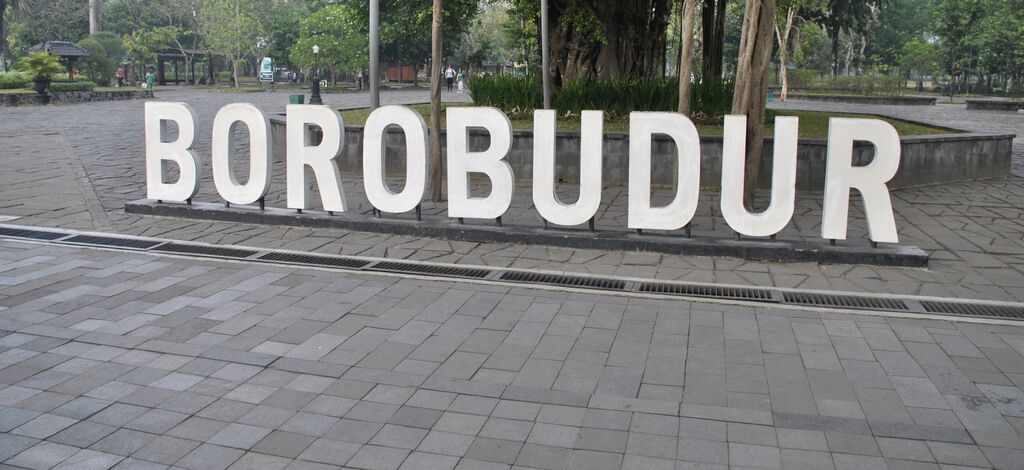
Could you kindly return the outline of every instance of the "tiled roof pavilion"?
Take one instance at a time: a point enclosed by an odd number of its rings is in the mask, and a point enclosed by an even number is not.
[[[27,53],[34,53],[43,51],[47,51],[62,58],[72,58],[83,57],[92,55],[92,52],[82,48],[73,42],[69,41],[44,41],[28,49]]]

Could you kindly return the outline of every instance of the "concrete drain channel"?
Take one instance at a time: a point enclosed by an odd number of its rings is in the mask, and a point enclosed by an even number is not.
[[[550,273],[528,270],[402,261],[292,252],[279,250],[191,243],[153,238],[79,232],[71,230],[42,228],[0,224],[0,238],[26,240],[60,245],[94,247],[113,250],[156,253],[188,257],[230,260],[291,266],[300,266],[351,272],[384,273],[452,280],[476,280],[521,287],[536,286],[564,288],[584,292],[633,294],[696,300],[709,299],[743,304],[781,307],[796,306],[848,311],[884,312],[1022,321],[1024,317],[1024,304],[1019,303],[950,299],[904,295],[864,295],[790,289],[734,286],[665,281],[641,280],[608,276]]]

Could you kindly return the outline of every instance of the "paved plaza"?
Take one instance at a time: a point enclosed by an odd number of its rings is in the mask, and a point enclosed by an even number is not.
[[[1024,324],[749,306],[389,275],[314,269],[0,239],[0,468],[235,469],[714,469],[718,468],[899,469],[1024,468]],[[782,263],[487,243],[455,242],[343,231],[192,221],[124,214],[123,203],[144,197],[142,101],[0,109],[0,218],[17,217],[5,223],[322,253],[741,285],[1024,302],[1024,137],[1015,140],[1015,176],[892,192],[902,243],[919,245],[933,256],[927,269]],[[1024,134],[1024,114],[965,111],[963,105],[904,107],[791,102],[772,106],[885,114],[975,130]],[[221,93],[209,90],[158,90],[157,99],[189,102],[199,114],[198,154],[207,160],[213,115],[226,102],[251,101],[269,113],[283,113],[289,92]],[[801,194],[794,222],[782,237],[817,237],[821,194]],[[701,236],[730,237],[711,194],[703,194],[694,232]],[[623,188],[608,186],[599,228],[622,226]],[[366,93],[325,94],[325,103],[341,108],[366,106]],[[510,223],[531,224],[527,188],[519,188]],[[385,104],[424,102],[426,90],[384,92]],[[358,211],[370,212],[356,180],[342,170]],[[216,201],[206,162],[200,200]],[[272,205],[280,205],[283,172],[278,166]],[[855,209],[850,237],[863,237],[864,227]]]

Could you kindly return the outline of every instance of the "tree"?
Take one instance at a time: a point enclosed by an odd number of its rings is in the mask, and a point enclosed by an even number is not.
[[[691,104],[691,78],[693,66],[692,61],[692,51],[694,32],[694,11],[696,7],[696,0],[682,0],[681,17],[681,38],[679,68],[679,102],[677,110],[681,114],[689,115]]]
[[[709,85],[701,90],[711,90],[715,84],[721,82],[722,78],[727,10],[727,0],[704,0],[702,10],[702,69],[701,78],[703,82]]]
[[[774,28],[779,47],[779,76],[781,84],[780,101],[786,101],[788,97],[788,71],[790,40],[790,36],[794,26],[794,21],[799,13],[820,12],[825,6],[825,0],[779,0],[778,11],[785,12],[785,16],[777,16]]]
[[[431,108],[429,136],[430,140],[429,176],[430,186],[430,197],[432,201],[439,203],[442,199],[441,150],[440,136],[441,130],[440,116],[441,112],[441,70],[443,47],[442,27],[443,17],[442,0],[433,0],[432,8],[431,37]]]
[[[363,32],[365,27],[357,10],[350,4],[337,4],[324,7],[308,16],[299,23],[298,39],[291,48],[289,57],[292,62],[302,67],[314,67],[313,45],[319,46],[320,52],[318,59],[320,67],[334,71],[348,69],[360,69],[366,66],[368,59],[368,36]]]
[[[769,63],[772,55],[773,39],[773,31],[775,27],[775,0],[747,0],[745,10],[737,69],[735,90],[732,106],[732,114],[746,115],[746,153],[744,199],[748,206],[752,206],[763,155],[763,138]]]
[[[826,30],[831,41],[832,77],[839,76],[839,57],[840,35],[845,32],[849,33],[864,34],[872,17],[873,13],[880,3],[888,0],[829,0],[828,7],[822,14],[815,16]]]
[[[245,54],[256,44],[256,34],[259,28],[255,13],[256,3],[252,0],[205,0],[199,10],[199,20],[200,30],[205,41],[213,51],[220,53],[229,58],[231,62],[234,86],[239,87],[239,73],[238,66]]]
[[[100,31],[100,0],[88,0],[89,24],[89,33],[92,34]]]
[[[664,54],[668,19],[671,13],[672,0],[548,0],[552,76],[556,85],[573,80],[627,78],[650,78],[664,73]],[[524,10],[531,10],[535,13],[531,20],[538,25],[539,0],[514,0],[513,5]]]
[[[8,7],[10,7],[12,14],[12,18],[19,19],[29,14],[33,9],[35,5],[33,0],[0,0],[0,63],[3,67],[3,71],[9,71],[9,59],[13,59],[8,49],[7,32],[5,28],[5,20]]]
[[[916,37],[904,44],[900,56],[900,65],[904,72],[906,77],[911,77],[915,79],[919,92],[923,87],[924,76],[934,76],[937,68],[937,64],[936,49],[934,44],[924,41],[920,37]]]
[[[112,33],[102,31],[93,34],[79,42],[79,46],[90,51],[92,55],[80,59],[82,71],[91,80],[101,84],[109,84],[125,51],[121,39]]]

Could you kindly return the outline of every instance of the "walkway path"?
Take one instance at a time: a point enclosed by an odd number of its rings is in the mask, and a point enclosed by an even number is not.
[[[292,469],[363,468],[386,469],[671,469],[714,468],[905,469],[1020,468],[1024,453],[1024,327],[734,307],[678,301],[658,301],[385,277],[0,241],[0,462],[19,468],[79,468]]]

